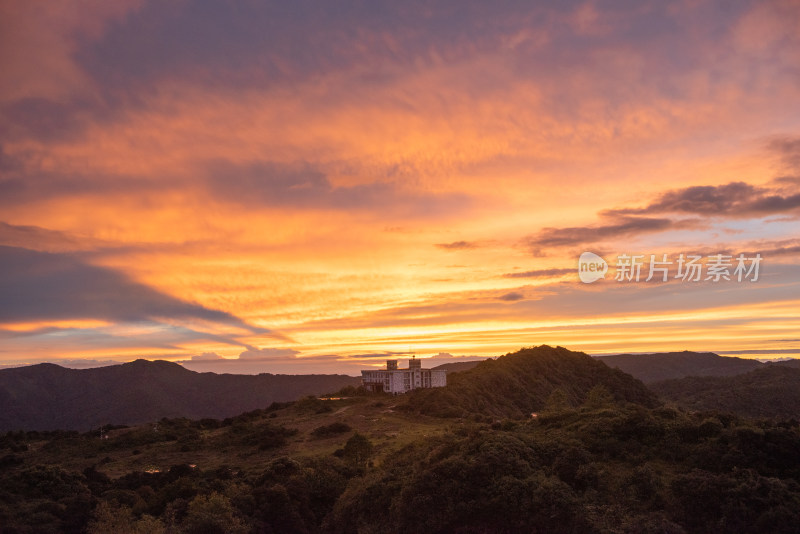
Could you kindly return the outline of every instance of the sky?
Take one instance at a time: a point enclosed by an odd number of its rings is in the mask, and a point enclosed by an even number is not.
[[[193,370],[238,373],[355,373],[414,354],[433,363],[497,355],[544,343],[595,354],[695,350],[751,358],[800,358],[800,2],[788,1],[432,1],[84,1],[0,0],[0,361],[4,367],[48,361],[79,368],[144,358],[174,360]],[[594,252],[608,263],[606,277],[586,284],[578,276],[581,253]],[[681,277],[680,257],[700,256],[701,279]],[[626,257],[642,256],[641,279],[625,275]],[[653,259],[665,262],[667,273],[645,282]],[[729,278],[709,276],[714,263]],[[739,256],[747,270],[736,272]]]

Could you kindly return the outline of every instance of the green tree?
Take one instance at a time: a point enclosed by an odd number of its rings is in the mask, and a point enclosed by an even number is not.
[[[566,393],[562,389],[558,388],[553,391],[547,398],[543,411],[547,413],[559,413],[565,411],[571,407]]]
[[[608,388],[601,384],[596,386],[589,390],[583,403],[583,406],[589,409],[599,409],[609,407],[614,402],[614,398]]]
[[[236,516],[234,508],[228,498],[215,492],[208,495],[198,495],[189,504],[186,517],[183,522],[182,531],[188,534],[243,534],[248,531],[243,522]]]
[[[365,466],[373,452],[373,446],[367,437],[366,437],[356,432],[347,441],[344,448],[344,459],[357,466]]]
[[[136,521],[129,507],[103,501],[99,503],[93,515],[93,520],[88,524],[87,534],[161,534],[165,532],[164,524],[158,519],[146,515]]]

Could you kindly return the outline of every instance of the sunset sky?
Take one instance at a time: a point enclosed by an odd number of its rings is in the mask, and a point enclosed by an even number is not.
[[[384,363],[386,357],[488,357],[542,343],[595,354],[692,350],[754,358],[800,357],[800,2],[788,1],[473,2],[307,1],[0,1],[0,366],[50,361],[79,367],[144,358],[180,361],[189,369],[220,372],[349,373]],[[672,265],[668,281],[616,281],[613,268],[621,254],[685,255],[762,255],[758,280],[682,281]],[[585,250],[601,255],[612,267],[605,279],[586,285],[578,279],[578,258]]]

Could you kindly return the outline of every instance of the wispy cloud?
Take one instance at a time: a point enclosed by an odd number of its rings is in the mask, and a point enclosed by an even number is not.
[[[697,230],[711,227],[716,219],[745,219],[776,215],[800,216],[800,193],[791,180],[782,180],[783,184],[794,189],[787,193],[785,187],[772,188],[740,182],[734,182],[717,186],[692,186],[659,193],[653,201],[643,208],[617,208],[601,210],[598,214],[602,223],[578,227],[546,227],[536,234],[527,238],[526,243],[535,254],[541,254],[549,248],[559,248],[633,237],[645,234],[692,229]]]
[[[779,156],[786,167],[796,172],[800,172],[800,137],[796,136],[780,136],[772,139],[768,142],[768,148]],[[793,178],[794,183],[797,183],[797,178]]]
[[[68,233],[32,225],[12,225],[0,220],[0,245],[50,252],[72,252],[94,248],[100,246],[113,247],[118,246],[116,243],[83,237],[83,238]]]
[[[543,269],[509,273],[503,274],[503,277],[508,278],[547,278],[559,276],[566,274],[574,274],[576,269],[556,268],[551,269]]]
[[[537,234],[528,238],[527,243],[535,254],[552,247],[571,246],[588,243],[594,243],[605,240],[625,237],[652,232],[659,232],[674,228],[678,225],[684,227],[697,223],[697,221],[683,221],[679,223],[667,218],[633,217],[614,218],[614,222],[593,226],[556,228],[548,227],[543,229]]]
[[[468,207],[470,203],[468,196],[463,194],[425,194],[405,191],[393,182],[385,180],[350,186],[334,186],[324,172],[306,163],[292,165],[270,162],[253,162],[240,165],[225,161],[204,162],[202,166],[207,174],[206,181],[209,191],[217,199],[226,200],[241,205],[257,208],[275,206],[303,209],[362,210],[380,211],[384,213],[388,210],[397,211],[407,215],[440,215]]]
[[[446,250],[457,250],[472,249],[477,247],[479,245],[475,242],[459,240],[461,241],[457,241],[448,243],[439,243],[434,245],[437,247]]]
[[[694,186],[682,189],[668,191],[662,194],[653,202],[644,208],[625,208],[606,210],[601,214],[608,216],[650,215],[671,213],[740,218],[792,212],[800,207],[800,192],[788,195],[784,195],[764,187],[758,187],[742,182],[733,182],[720,186]]]

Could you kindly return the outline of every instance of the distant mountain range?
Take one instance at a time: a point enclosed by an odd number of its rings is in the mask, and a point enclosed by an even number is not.
[[[561,348],[542,346],[491,360],[447,363],[434,368],[449,371],[449,388],[416,392],[409,400],[408,408],[432,415],[475,414],[510,417],[541,409],[550,393],[559,388],[573,405],[581,402],[588,390],[597,385],[603,385],[617,398],[652,406],[657,396],[693,410],[716,410],[757,417],[800,417],[800,360],[766,364],[753,360],[687,351],[655,354],[626,354],[593,358]],[[237,375],[193,372],[171,362],[139,360],[125,364],[78,370],[47,364],[0,370],[0,430],[86,430],[109,424],[137,424],[167,417],[225,418],[280,402],[337,391],[345,386],[360,386],[360,378],[341,375]]]
[[[759,361],[734,357],[725,357],[712,353],[703,353],[684,351],[678,352],[647,354],[627,354],[604,356],[597,356],[598,360],[613,368],[617,368],[647,383],[690,376],[732,376],[748,372],[766,365]]]
[[[0,431],[19,429],[34,430],[86,430],[107,424],[133,424],[157,420],[164,417],[223,418],[270,405],[274,401],[291,401],[307,395],[334,392],[346,386],[358,386],[361,378],[339,375],[243,375],[200,373],[188,370],[177,364],[165,361],[136,360],[125,364],[89,369],[70,369],[51,364],[43,364],[0,370]]]
[[[690,410],[726,412],[748,417],[800,418],[800,361],[792,360],[770,363],[733,357],[725,357],[712,353],[701,353],[684,351],[655,354],[628,354],[597,357],[600,361],[630,374],[646,383],[649,388],[663,399]]]

